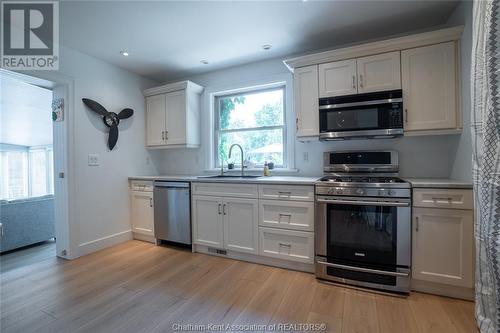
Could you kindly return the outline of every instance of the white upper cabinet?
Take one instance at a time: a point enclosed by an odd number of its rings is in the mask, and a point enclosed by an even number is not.
[[[338,61],[319,65],[319,97],[328,97],[344,95],[357,94],[357,82],[356,59],[350,59],[348,60]]]
[[[405,133],[413,133],[418,135],[418,131],[455,130],[461,126],[457,98],[457,71],[456,42],[448,42],[439,44],[404,50],[401,55],[403,100],[405,111]]]
[[[357,59],[358,89],[358,93],[363,93],[401,89],[400,51],[381,54],[360,58]]]
[[[203,88],[189,81],[182,81],[184,82],[175,83],[149,89],[144,91],[146,98],[146,146],[152,148],[192,148],[199,147],[200,143],[200,98]]]
[[[316,65],[296,69],[294,73],[294,101],[296,116],[296,136],[305,138],[310,137],[317,137],[319,134],[319,120],[318,87],[318,66]]]
[[[146,125],[147,129],[146,134],[146,145],[150,147],[155,146],[160,146],[165,144],[164,139],[165,123],[166,111],[165,113],[166,105],[166,99],[164,95],[155,95],[153,96],[146,97],[146,121],[147,121]]]

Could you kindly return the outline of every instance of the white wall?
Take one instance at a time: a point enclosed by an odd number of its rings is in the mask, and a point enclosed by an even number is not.
[[[318,176],[322,174],[322,153],[330,150],[361,149],[393,149],[400,152],[400,176],[411,177],[454,177],[464,179],[470,179],[470,168],[465,165],[461,157],[464,153],[457,151],[465,146],[469,138],[465,132],[461,135],[406,137],[395,139],[373,140],[354,140],[339,142],[315,142],[303,143],[294,141],[295,157],[295,166],[299,171],[300,175]],[[189,79],[211,90],[215,87],[222,86],[239,85],[243,82],[258,80],[267,77],[290,74],[280,59],[273,59],[189,77]],[[205,159],[211,139],[206,134],[203,138],[201,148],[188,150],[171,150],[162,152],[159,170],[163,174],[202,174],[206,168]],[[202,126],[209,126],[208,119],[208,106],[204,102],[202,113]],[[308,160],[304,160],[304,153],[308,153]],[[208,131],[202,129],[202,133]]]
[[[464,31],[462,37],[460,54],[461,58],[462,78],[462,98],[463,120],[463,132],[459,142],[457,152],[451,173],[451,177],[459,179],[463,179],[472,180],[472,150],[471,127],[471,87],[470,83],[471,77],[472,32],[472,15],[473,1],[465,1],[460,3],[451,15],[447,24],[451,26],[464,25]]]
[[[70,223],[70,229],[72,244],[72,256],[79,256],[122,241],[131,238],[129,208],[128,176],[142,174],[156,174],[158,171],[152,163],[146,163],[150,153],[144,148],[145,128],[145,104],[142,90],[156,83],[79,52],[66,48],[61,48],[60,61],[60,74],[70,77],[75,81],[74,102],[74,109],[69,108],[74,120],[74,133],[70,133],[70,137],[74,140],[74,144],[69,146],[73,154],[75,168],[67,172],[70,177],[74,177],[75,197],[71,198],[75,208]],[[112,152],[107,147],[107,129],[99,116],[88,109],[80,99],[85,98],[95,99],[110,111],[116,112],[128,106],[134,110],[134,116],[121,122],[118,142]],[[89,153],[99,153],[100,165],[96,167],[89,167],[87,159]]]

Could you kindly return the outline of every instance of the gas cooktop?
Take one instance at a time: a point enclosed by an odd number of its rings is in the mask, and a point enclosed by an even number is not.
[[[339,175],[334,175],[330,176],[325,176],[318,180],[320,182],[325,182],[348,183],[353,183],[351,182],[360,183],[407,183],[403,179],[396,177],[367,176]]]

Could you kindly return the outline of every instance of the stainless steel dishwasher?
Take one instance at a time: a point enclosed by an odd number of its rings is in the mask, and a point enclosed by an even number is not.
[[[187,245],[191,245],[191,227],[190,204],[190,183],[185,182],[154,181],[154,233],[158,244],[163,240]]]

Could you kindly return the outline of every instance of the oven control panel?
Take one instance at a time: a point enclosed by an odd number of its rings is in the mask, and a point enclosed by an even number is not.
[[[332,195],[355,196],[384,197],[405,198],[410,198],[410,189],[394,188],[374,188],[352,187],[342,187],[320,186],[316,186],[316,194],[321,195]]]

